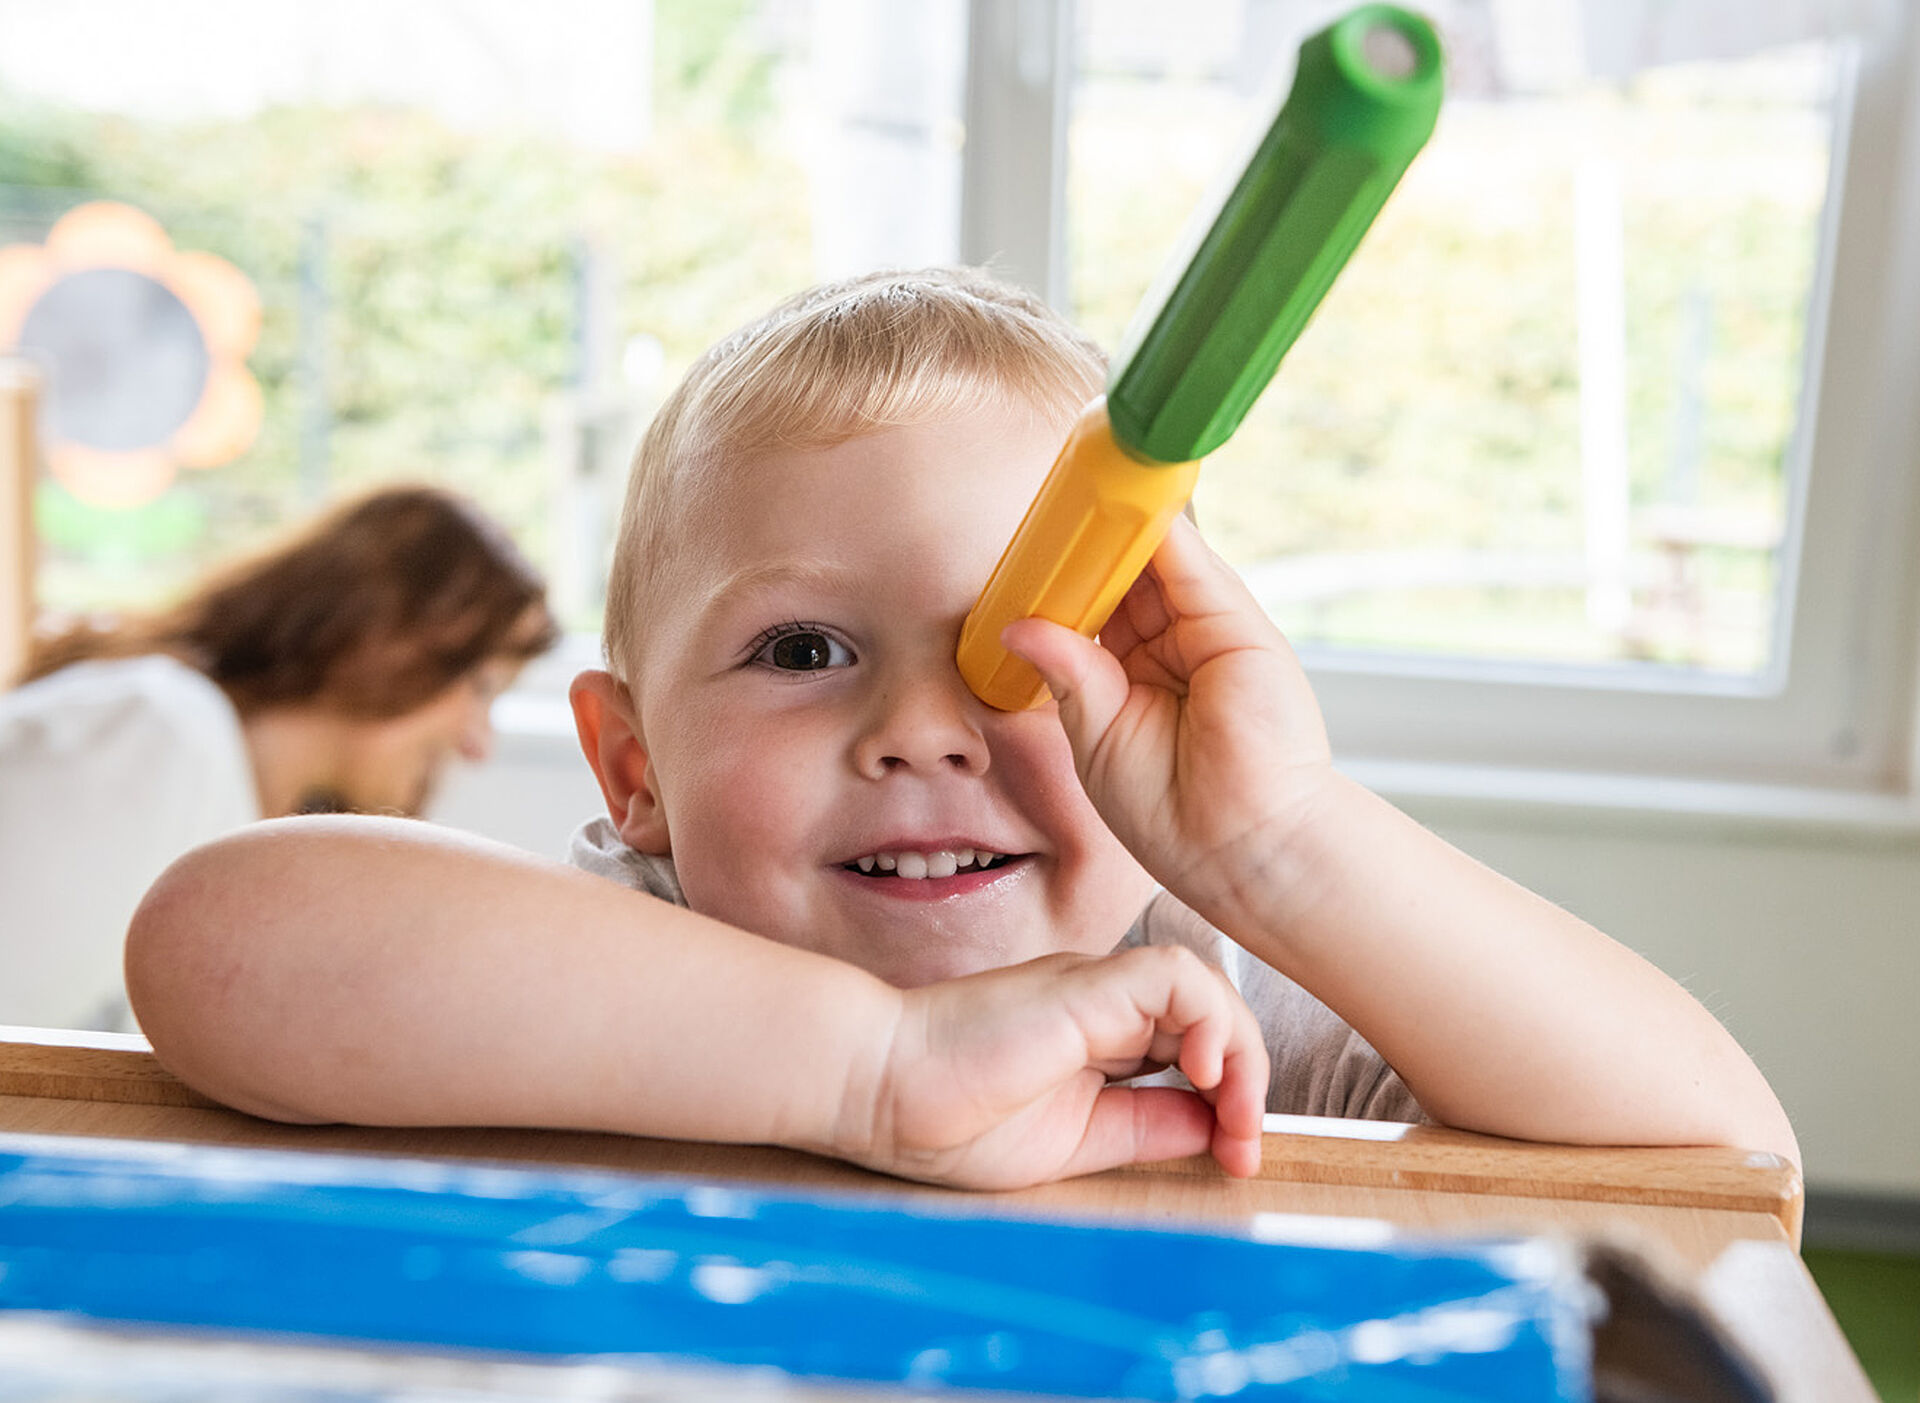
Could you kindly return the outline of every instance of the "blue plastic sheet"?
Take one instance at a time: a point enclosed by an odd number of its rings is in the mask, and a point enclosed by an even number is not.
[[[626,1357],[773,1368],[795,1377],[1107,1398],[1367,1399],[1382,1403],[1586,1399],[1591,1295],[1572,1258],[1540,1242],[1399,1241],[1371,1248],[1264,1242],[1236,1236],[928,1212],[893,1201],[818,1196],[611,1174],[44,1137],[0,1136],[0,1308],[73,1313],[92,1319],[498,1352],[535,1358]]]

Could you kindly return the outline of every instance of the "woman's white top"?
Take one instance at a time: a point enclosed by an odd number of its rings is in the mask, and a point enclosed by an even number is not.
[[[262,817],[240,720],[224,693],[201,673],[169,657],[145,657],[79,663],[0,695],[0,1024],[131,1030],[122,976],[122,946],[129,919],[149,885],[173,859],[200,843]]]

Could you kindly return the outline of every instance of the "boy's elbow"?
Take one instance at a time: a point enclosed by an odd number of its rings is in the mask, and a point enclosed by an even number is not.
[[[140,1026],[158,1050],[190,1032],[196,1024],[191,1007],[195,992],[204,989],[217,935],[216,916],[220,843],[190,852],[170,865],[148,890],[132,917],[125,940],[124,969],[128,996]]]
[[[1720,1061],[1706,1063],[1698,1080],[1690,1083],[1694,1115],[1703,1126],[1705,1142],[1743,1151],[1770,1153],[1787,1161],[1797,1172],[1802,1165],[1800,1148],[1785,1109],[1758,1066],[1727,1037],[1727,1053]]]
[[[1730,1147],[1773,1154],[1785,1160],[1798,1172],[1802,1169],[1801,1151],[1784,1109],[1775,1102],[1745,1118],[1726,1138]]]
[[[162,1064],[193,1088],[236,1109],[278,1120],[308,1122],[320,1119],[279,1103],[255,1083],[261,1066],[259,991],[250,987],[252,946],[273,925],[267,904],[272,881],[260,840],[252,830],[244,830],[187,853],[171,865],[149,889],[130,922],[124,952],[126,990],[136,1018]]]
[[[1779,1157],[1798,1172],[1802,1164],[1800,1148],[1783,1107],[1755,1070],[1747,1070],[1740,1080],[1704,1094],[1698,1101],[1675,1108],[1648,1136],[1648,1143],[1707,1146]]]

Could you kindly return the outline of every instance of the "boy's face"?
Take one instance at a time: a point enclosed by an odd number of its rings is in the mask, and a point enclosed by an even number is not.
[[[828,449],[775,451],[745,466],[692,510],[656,600],[668,601],[646,625],[649,640],[633,686],[656,822],[628,820],[622,834],[642,851],[670,851],[691,906],[782,942],[842,957],[904,987],[1069,950],[1103,954],[1117,943],[1150,894],[1151,881],[1101,822],[1083,791],[1052,705],[1017,715],[993,711],[970,694],[953,661],[960,626],[1063,441],[1068,426],[1022,406],[992,405],[945,422],[888,429]]]

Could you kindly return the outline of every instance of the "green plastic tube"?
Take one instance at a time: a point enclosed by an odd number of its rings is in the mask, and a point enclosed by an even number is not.
[[[1204,457],[1230,437],[1267,384],[1435,124],[1443,92],[1440,42],[1425,19],[1393,5],[1371,4],[1353,11],[1304,42],[1288,97],[1189,257],[1169,261],[1179,274],[1147,299],[1116,356],[1108,387],[1108,411],[1117,441],[1148,462],[1178,463]]]
[[[1433,131],[1441,99],[1441,50],[1427,22],[1395,5],[1361,6],[1304,43],[1289,96],[1190,254],[1169,260],[1174,276],[1146,300],[1110,371],[1106,395],[1086,408],[962,628],[956,661],[971,690],[988,704],[1009,711],[1038,705],[1048,694],[1036,671],[999,645],[1000,631],[1011,621],[1039,615],[1094,637],[1145,565],[1191,494],[1201,458],[1228,439],[1258,397],[1406,168]]]

